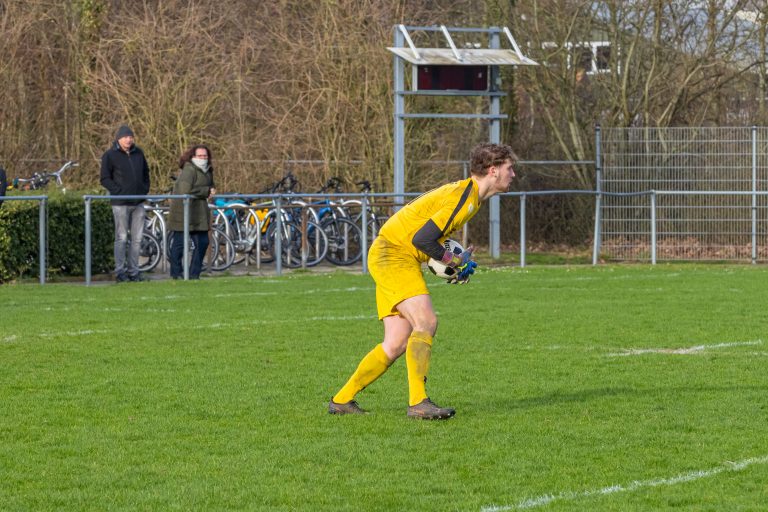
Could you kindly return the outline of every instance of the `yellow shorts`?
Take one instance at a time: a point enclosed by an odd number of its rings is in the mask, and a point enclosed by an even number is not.
[[[376,285],[376,300],[379,319],[393,315],[400,315],[396,308],[399,303],[408,298],[429,293],[421,269],[421,262],[412,255],[403,252],[400,247],[392,244],[380,236],[372,243],[368,256],[368,267]]]

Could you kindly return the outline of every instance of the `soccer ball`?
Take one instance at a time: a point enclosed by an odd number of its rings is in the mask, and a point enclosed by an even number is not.
[[[430,258],[427,264],[429,270],[436,276],[443,279],[448,280],[454,279],[457,273],[456,269],[448,266],[440,261]],[[452,239],[446,239],[443,244],[444,248],[451,251],[455,255],[461,255],[464,251],[464,247],[456,241]]]

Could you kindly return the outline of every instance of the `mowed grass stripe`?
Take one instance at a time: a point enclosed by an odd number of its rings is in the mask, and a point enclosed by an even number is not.
[[[121,286],[25,285],[0,287],[0,305],[4,314],[0,345],[0,501],[6,509],[138,510],[479,510],[492,504],[509,507],[535,497],[673,477],[767,454],[764,358],[754,356],[760,346],[736,344],[764,339],[768,320],[762,310],[768,294],[763,267],[684,266],[507,269],[479,272],[468,286],[449,286],[426,275],[440,319],[428,389],[436,402],[458,408],[457,417],[445,423],[423,423],[406,420],[407,387],[403,360],[358,397],[371,416],[338,418],[325,414],[326,402],[381,336],[370,277],[341,273],[328,275],[296,274],[282,278],[216,278],[193,283],[153,282]],[[767,501],[764,464],[679,485],[645,487],[592,499],[564,499],[540,505],[548,510],[747,510]],[[677,348],[732,345],[685,355],[658,353],[635,357],[607,357],[627,349]]]

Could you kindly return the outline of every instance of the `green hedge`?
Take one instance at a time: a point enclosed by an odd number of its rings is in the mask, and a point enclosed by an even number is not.
[[[80,193],[48,191],[47,226],[47,271],[50,276],[61,275],[85,275],[85,249],[84,201]],[[5,201],[0,209],[0,283],[22,278],[39,276],[39,201]],[[110,271],[113,264],[114,225],[110,205],[105,201],[93,201],[91,210],[92,230],[92,272],[96,274]]]

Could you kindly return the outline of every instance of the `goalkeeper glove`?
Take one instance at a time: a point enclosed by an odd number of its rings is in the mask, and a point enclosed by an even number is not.
[[[456,276],[452,279],[447,282],[450,284],[465,284],[469,282],[469,277],[476,271],[477,263],[471,260],[466,263],[456,268],[458,272]]]
[[[471,246],[459,255],[455,255],[450,251],[446,251],[443,258],[443,262],[449,266],[455,268],[457,271],[457,275],[452,279],[447,282],[450,284],[464,284],[468,282],[470,276],[474,273],[477,266],[477,263],[471,259],[474,248]]]

